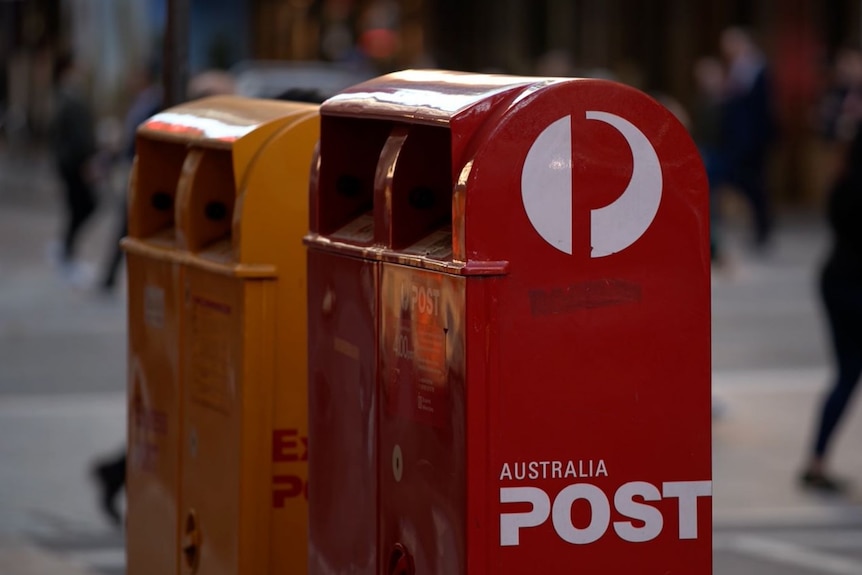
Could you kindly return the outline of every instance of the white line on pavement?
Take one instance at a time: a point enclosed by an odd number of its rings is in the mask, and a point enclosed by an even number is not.
[[[125,566],[125,550],[121,547],[105,548],[63,553],[78,563],[86,565],[91,568],[98,571],[115,570],[123,569]]]
[[[823,575],[859,575],[862,571],[862,562],[860,562],[769,538],[754,536],[740,536],[732,538],[725,542],[725,548],[742,554],[792,566],[809,568]]]
[[[769,528],[775,528],[795,525],[811,527],[857,527],[862,525],[862,507],[838,501],[831,505],[825,503],[794,507],[781,507],[718,509],[714,510],[713,521],[714,527],[720,529]]]
[[[714,372],[712,376],[712,390],[719,393],[748,394],[755,394],[781,392],[814,392],[827,388],[831,374],[830,368],[823,366],[813,367],[783,368],[740,370],[724,370]]]
[[[784,532],[780,532],[781,539],[790,543],[821,549],[835,549],[858,550],[862,544],[862,529],[842,529],[823,528],[819,529],[801,529]]]
[[[4,537],[0,539],[0,571],[5,575],[37,575],[52,574],[75,575],[93,575],[93,571],[76,559],[55,554],[17,540]]]
[[[26,417],[60,415],[71,416],[86,416],[92,414],[99,414],[112,413],[112,410],[125,405],[126,395],[124,391],[112,391],[108,392],[92,392],[49,394],[0,394],[0,417]]]

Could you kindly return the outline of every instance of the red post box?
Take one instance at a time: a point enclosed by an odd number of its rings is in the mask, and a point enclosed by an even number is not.
[[[312,175],[309,246],[309,526],[311,575],[338,573],[456,575],[592,572],[607,574],[711,574],[710,272],[707,183],[698,153],[682,125],[660,104],[630,87],[602,80],[526,78],[407,70],[352,87],[322,105],[319,157]]]

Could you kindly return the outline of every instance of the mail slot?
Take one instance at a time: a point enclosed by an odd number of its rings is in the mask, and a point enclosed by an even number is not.
[[[188,103],[153,116],[138,129],[138,155],[131,186],[130,233],[122,244],[128,253],[130,348],[127,562],[129,573],[305,574],[306,570],[306,485],[307,413],[305,252],[301,240],[307,228],[309,167],[320,130],[316,105],[217,96]]]
[[[312,178],[308,248],[309,298],[309,573],[425,574],[568,573],[575,569],[608,573],[711,573],[710,305],[707,182],[695,145],[673,115],[650,97],[629,87],[606,80],[531,78],[434,71],[406,71],[384,76],[346,90],[322,104],[320,154]]]

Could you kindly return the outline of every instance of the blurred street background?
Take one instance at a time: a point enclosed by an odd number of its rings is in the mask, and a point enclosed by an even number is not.
[[[740,191],[727,187],[717,204],[721,212],[721,257],[713,266],[714,528],[716,575],[862,575],[862,401],[854,399],[831,449],[830,468],[854,484],[846,494],[822,495],[801,489],[798,478],[811,442],[817,409],[833,373],[827,327],[817,289],[818,274],[831,242],[823,207],[847,137],[822,128],[829,98],[839,87],[838,54],[862,48],[862,2],[853,1],[511,0],[0,0],[0,574],[124,574],[123,534],[102,516],[89,470],[95,458],[119,451],[125,439],[126,331],[124,277],[112,291],[99,289],[98,274],[110,256],[124,192],[122,165],[108,167],[97,187],[98,209],[81,233],[78,259],[91,273],[70,278],[57,272],[55,248],[64,216],[61,185],[48,142],[53,102],[50,72],[58,55],[71,48],[83,64],[100,147],[114,153],[122,146],[122,121],[132,99],[135,74],[156,58],[169,97],[177,101],[189,95],[187,81],[213,69],[233,79],[235,92],[272,98],[292,88],[312,89],[324,96],[363,78],[407,66],[523,74],[603,76],[629,83],[654,95],[690,123],[699,98],[693,70],[700,57],[720,57],[719,36],[730,25],[745,25],[755,36],[773,75],[777,136],[769,151],[766,183],[775,221],[769,245],[752,245],[752,211]]]

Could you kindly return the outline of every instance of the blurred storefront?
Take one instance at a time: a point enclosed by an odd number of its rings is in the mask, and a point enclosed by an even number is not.
[[[776,153],[773,186],[778,197],[801,204],[816,201],[826,177],[811,125],[812,110],[825,87],[830,59],[842,45],[860,46],[861,0],[504,0],[8,0],[0,3],[0,55],[4,64],[0,76],[0,103],[5,109],[5,130],[24,121],[38,132],[43,121],[51,58],[59,47],[69,46],[92,64],[93,96],[108,111],[120,105],[125,76],[147,56],[162,54],[167,6],[181,2],[189,8],[188,69],[191,74],[212,67],[228,68],[244,60],[332,61],[369,67],[378,73],[411,66],[524,74],[602,75],[618,79],[691,108],[694,96],[693,65],[700,56],[717,55],[719,33],[729,25],[745,25],[754,32],[769,57],[775,83],[782,138]]]
[[[699,2],[681,0],[253,0],[253,53],[255,58],[343,60],[366,59],[380,71],[411,66],[436,66],[442,68],[528,74],[602,75],[619,79],[690,109],[694,98],[693,67],[700,56],[717,55],[720,32],[730,25],[744,25],[753,32],[770,60],[781,136],[774,152],[771,186],[777,198],[788,203],[810,205],[818,202],[828,179],[828,165],[833,161],[821,148],[812,126],[811,116],[827,80],[829,60],[842,45],[860,46],[860,0],[710,0]]]
[[[50,89],[52,57],[51,40],[59,36],[60,0],[21,0],[0,2],[0,131],[9,139],[24,140],[31,134],[41,135],[46,132],[50,107]]]
[[[432,14],[434,0],[254,0],[252,10],[254,14],[253,52],[258,59],[321,60],[372,64],[381,71],[431,63],[426,39]]]
[[[117,112],[124,107],[130,76],[138,73],[146,64],[155,45],[154,24],[150,17],[150,0],[63,0],[63,31],[66,36],[65,44],[75,55],[76,60],[86,69],[91,82],[92,94],[96,108],[108,112]]]

